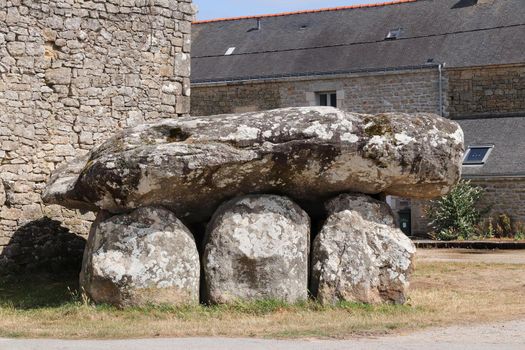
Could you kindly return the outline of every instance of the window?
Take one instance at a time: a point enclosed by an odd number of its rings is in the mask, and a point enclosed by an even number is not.
[[[401,35],[402,31],[402,28],[399,28],[392,30],[388,32],[385,38],[385,40],[394,40],[398,39]]]
[[[322,106],[328,106],[337,107],[337,96],[336,92],[319,92],[317,93],[316,94],[316,99],[317,105]]]
[[[228,48],[224,55],[227,56],[232,55],[236,48],[237,47],[231,47],[229,48]]]
[[[464,165],[484,165],[487,160],[494,146],[490,145],[491,146],[469,146],[465,154],[463,162]]]

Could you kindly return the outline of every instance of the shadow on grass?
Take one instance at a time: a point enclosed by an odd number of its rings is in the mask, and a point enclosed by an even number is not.
[[[86,243],[86,239],[70,231],[61,224],[61,222],[45,217],[26,224],[19,228],[12,234],[8,243],[0,252],[0,276],[22,276],[25,274],[37,274],[41,273],[56,274],[61,274],[74,271],[76,273],[80,272],[83,254]]]
[[[0,253],[0,308],[9,308],[17,310],[26,310],[53,307],[58,307],[79,299],[78,286],[78,277],[81,267],[83,251],[86,243],[85,239],[71,232],[58,221],[46,217],[28,223],[16,230],[11,237],[9,243]]]
[[[26,275],[18,277],[2,277],[0,280],[0,308],[12,308],[20,310],[25,310],[64,306],[71,303],[78,302],[80,293],[78,291],[78,275],[74,273],[65,273],[60,275],[52,274],[42,274]]]

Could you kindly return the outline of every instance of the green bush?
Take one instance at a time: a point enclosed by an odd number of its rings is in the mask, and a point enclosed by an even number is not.
[[[471,185],[469,181],[461,180],[453,189],[450,193],[436,200],[431,201],[427,209],[427,215],[431,221],[430,224],[434,230],[432,238],[439,240],[446,240],[469,239],[473,238],[476,234],[477,229],[482,217],[482,212],[475,206],[484,193],[481,187]]]

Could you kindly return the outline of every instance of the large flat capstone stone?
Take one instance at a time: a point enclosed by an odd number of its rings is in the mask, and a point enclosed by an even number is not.
[[[95,149],[85,158],[78,159],[56,171],[49,182],[43,197],[47,203],[59,204],[69,208],[93,210],[105,210],[115,213],[126,212],[141,206],[165,206],[187,222],[206,221],[222,201],[241,195],[253,193],[276,193],[289,196],[305,207],[322,199],[344,192],[381,193],[411,198],[431,198],[447,193],[459,179],[463,154],[463,133],[458,124],[433,114],[418,113],[414,114],[394,113],[370,115],[345,112],[329,107],[304,107],[280,109],[268,111],[206,117],[187,117],[163,121],[159,123],[139,126],[122,131]]]

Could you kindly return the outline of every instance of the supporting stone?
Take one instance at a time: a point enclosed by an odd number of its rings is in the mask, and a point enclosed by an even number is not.
[[[238,300],[253,300],[276,299],[292,303],[307,298],[307,291],[310,219],[300,207],[287,198],[273,195],[249,195],[224,203],[215,214],[207,229],[207,242],[203,259],[208,301],[212,303],[226,303]]]
[[[387,204],[361,194],[343,194],[328,202],[326,206],[328,217],[319,234],[313,242],[311,291],[321,303],[330,304],[340,301],[346,301],[372,303],[389,302],[402,304],[406,301],[410,274],[413,267],[413,260],[416,249],[410,239],[394,226],[393,216]]]
[[[99,213],[90,233],[84,259],[80,280],[81,286],[96,303],[108,303],[122,307],[150,304],[186,304],[197,303],[199,299],[199,286],[200,268],[199,257],[194,239],[189,230],[170,211],[160,208],[146,207],[135,210],[131,213],[111,217],[105,212]]]

